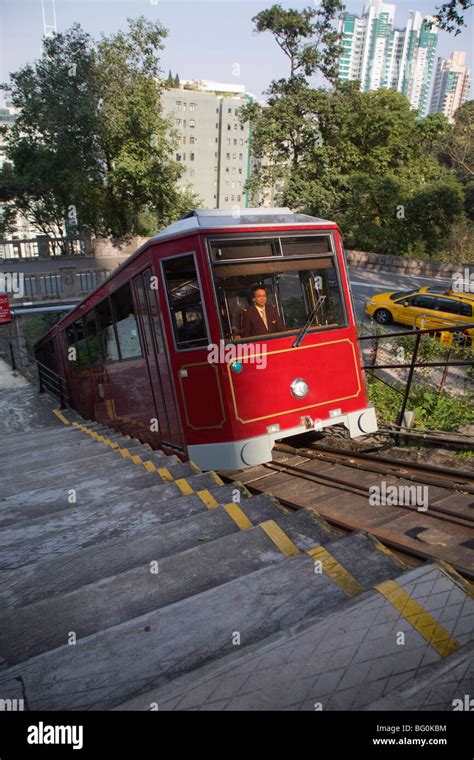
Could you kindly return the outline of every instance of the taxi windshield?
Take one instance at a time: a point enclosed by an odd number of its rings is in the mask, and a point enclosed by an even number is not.
[[[328,234],[316,236],[279,237],[211,241],[212,268],[224,338],[228,341],[261,339],[262,336],[279,336],[297,333],[305,326],[309,316],[318,304],[309,332],[343,326],[346,321],[336,259],[332,251],[330,238]]]

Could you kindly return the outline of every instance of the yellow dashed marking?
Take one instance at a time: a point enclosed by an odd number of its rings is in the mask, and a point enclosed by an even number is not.
[[[243,530],[253,527],[252,523],[248,517],[238,505],[234,503],[225,504],[223,508],[240,529]]]
[[[185,496],[194,493],[194,490],[185,478],[181,478],[174,481],[174,482]]]
[[[158,473],[164,482],[173,482],[174,480],[172,475],[167,468],[163,467],[157,468],[153,465],[155,469]],[[148,463],[152,464],[151,462]]]
[[[300,555],[300,551],[297,547],[281,528],[272,519],[259,524],[260,526],[281,552],[286,556]]]
[[[213,471],[212,471],[208,473],[216,484],[217,485],[222,486],[220,485],[224,485],[224,483],[220,477]]]
[[[208,509],[212,509],[220,507],[218,503],[214,497],[206,488],[202,490],[195,493],[201,500]]]
[[[459,644],[430,614],[401,587],[394,581],[388,580],[373,587],[388,600],[410,624],[415,630],[423,636],[426,640],[441,656],[445,657],[459,648]]]
[[[315,561],[321,562],[322,568],[332,581],[350,597],[354,597],[363,592],[363,588],[359,582],[321,545],[307,551],[307,554]]]
[[[156,472],[157,470],[156,466],[155,465],[151,460],[146,460],[148,461],[143,462],[143,465],[148,472]]]
[[[140,456],[136,455],[134,455],[131,457],[131,461],[135,464],[143,464],[143,461]]]
[[[59,409],[52,409],[53,413],[62,423],[66,425],[70,425],[70,423],[68,419],[63,415]]]
[[[131,456],[129,450],[124,448],[119,448],[118,450],[121,455],[125,458],[129,458]]]

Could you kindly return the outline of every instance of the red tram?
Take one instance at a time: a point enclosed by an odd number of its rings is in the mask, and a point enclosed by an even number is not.
[[[66,378],[70,405],[86,418],[102,422],[165,451],[194,461],[203,469],[237,470],[270,460],[274,441],[300,433],[342,423],[352,438],[378,429],[374,409],[368,405],[358,349],[355,321],[338,225],[284,208],[239,210],[238,215],[225,210],[193,210],[149,240],[55,326],[36,346],[36,359]]]

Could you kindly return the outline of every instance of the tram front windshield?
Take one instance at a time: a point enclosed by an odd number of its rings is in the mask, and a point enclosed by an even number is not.
[[[346,320],[336,259],[332,252],[330,236],[326,235],[319,236],[214,240],[210,242],[213,273],[223,333],[226,340],[252,340],[271,335],[275,337],[295,333],[303,328],[309,316],[313,311],[313,317],[309,331],[328,329],[346,325]]]

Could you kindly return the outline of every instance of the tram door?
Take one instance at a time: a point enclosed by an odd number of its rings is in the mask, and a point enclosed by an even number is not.
[[[183,448],[178,413],[173,391],[171,371],[164,343],[162,326],[158,308],[158,290],[151,288],[154,281],[152,270],[148,268],[133,280],[143,338],[145,354],[158,422],[160,436],[163,443],[169,443],[174,447]]]

